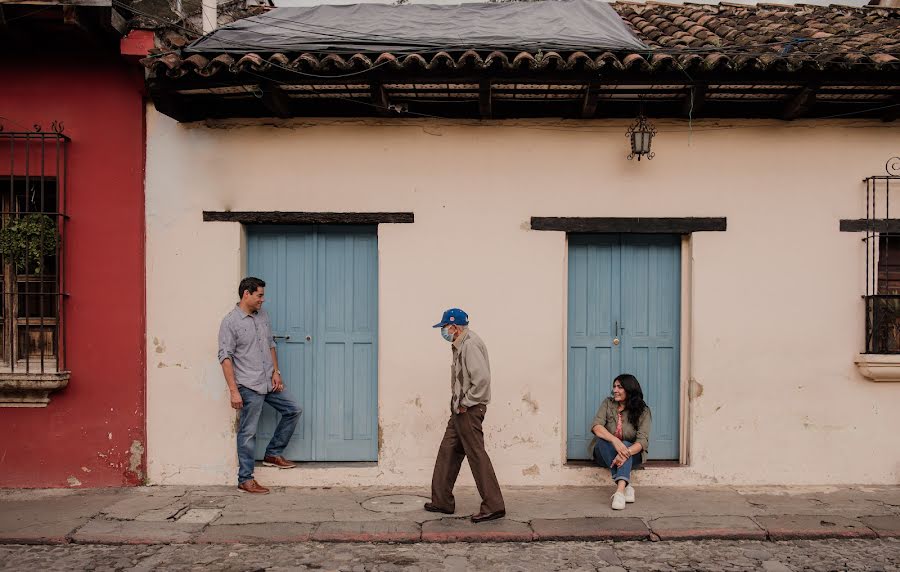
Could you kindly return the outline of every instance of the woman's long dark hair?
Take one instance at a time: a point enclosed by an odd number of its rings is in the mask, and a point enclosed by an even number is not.
[[[626,398],[624,403],[624,407],[627,412],[630,423],[636,428],[638,427],[640,418],[648,407],[643,398],[643,393],[640,384],[634,375],[628,374],[621,374],[615,378],[621,385],[626,394]]]

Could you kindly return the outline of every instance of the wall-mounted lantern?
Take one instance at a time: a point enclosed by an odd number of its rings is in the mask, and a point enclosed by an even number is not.
[[[643,114],[640,114],[634,123],[629,128],[626,135],[630,139],[631,147],[631,154],[626,157],[630,160],[637,156],[638,161],[645,155],[650,161],[655,155],[651,150],[651,145],[653,137],[657,134],[657,130],[647,119]]]

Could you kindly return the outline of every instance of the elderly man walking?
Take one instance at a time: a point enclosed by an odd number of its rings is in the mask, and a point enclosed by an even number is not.
[[[239,302],[221,323],[218,339],[218,356],[229,391],[232,408],[240,411],[240,424],[237,436],[237,449],[239,465],[238,487],[242,492],[264,494],[270,492],[254,479],[256,435],[263,404],[267,403],[280,413],[280,420],[266,449],[263,464],[283,469],[294,468],[294,464],[286,460],[282,455],[292,436],[302,413],[301,408],[290,394],[286,393],[278,366],[276,349],[268,314],[263,309],[265,282],[258,278],[248,277],[241,281],[238,288]]]
[[[453,490],[463,459],[467,458],[482,501],[479,512],[471,516],[471,522],[478,523],[505,517],[505,503],[490,458],[485,450],[482,426],[490,398],[490,367],[487,349],[482,339],[468,328],[468,315],[460,309],[454,308],[444,312],[440,322],[433,327],[440,328],[443,338],[452,344],[451,389],[452,393],[450,405],[451,415],[442,441],[440,445],[433,473],[431,501],[423,506],[427,511],[451,514],[455,512],[455,500]]]

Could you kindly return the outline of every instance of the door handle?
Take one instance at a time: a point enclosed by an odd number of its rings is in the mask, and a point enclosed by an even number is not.
[[[620,341],[618,338],[614,338],[612,342],[615,346],[619,345]]]
[[[305,338],[306,341],[308,342],[312,341],[312,337],[309,335],[308,334]]]

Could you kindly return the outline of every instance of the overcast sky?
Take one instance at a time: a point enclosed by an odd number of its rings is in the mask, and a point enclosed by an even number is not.
[[[383,3],[390,4],[390,1],[378,0],[274,0],[276,7],[297,6],[310,6],[322,4],[347,4],[370,3]],[[855,6],[860,6],[868,4],[868,0],[806,0],[798,3],[823,5],[836,4]],[[410,0],[411,3],[434,4],[444,4],[449,5],[465,3],[471,0]],[[766,3],[789,4],[794,4],[799,2],[794,2],[782,0],[765,0]],[[730,2],[746,4],[756,4],[756,1],[742,0],[729,0]],[[718,0],[690,0],[694,2],[709,3],[718,3]],[[671,3],[682,3],[677,0],[665,0]]]

